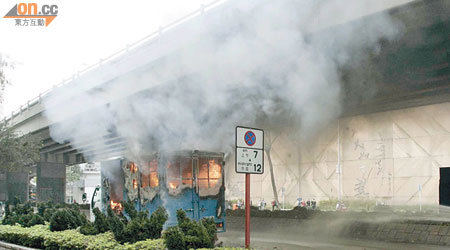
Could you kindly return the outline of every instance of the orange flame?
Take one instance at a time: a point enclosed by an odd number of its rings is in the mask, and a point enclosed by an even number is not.
[[[122,211],[122,204],[119,202],[114,202],[112,199],[110,202],[111,209],[112,209],[117,212],[118,211]]]
[[[210,187],[214,187],[219,181],[222,175],[221,171],[222,166],[219,164],[218,164],[213,160],[209,160],[209,175],[210,181],[209,179]]]
[[[206,164],[202,164],[199,168],[198,183],[199,187],[203,189],[204,188],[208,188],[208,164],[204,163]]]
[[[136,179],[133,179],[132,183],[133,181],[133,188],[136,189],[138,188],[138,183]]]
[[[157,172],[151,172],[150,175],[150,187],[156,187],[160,184],[159,183]]]
[[[141,176],[141,188],[145,188],[149,186],[152,188],[158,187],[159,183],[157,168],[158,168],[158,162],[155,158],[148,163],[149,164],[144,166],[144,171],[142,171]]]
[[[176,189],[178,187],[179,183],[179,181],[170,181],[169,183],[169,187],[172,189]]]
[[[136,173],[138,169],[137,165],[133,162],[130,162],[129,168],[131,173]]]
[[[158,172],[157,174],[158,165],[158,161],[155,159],[154,159],[149,163],[150,171],[150,187],[156,187],[159,185]]]

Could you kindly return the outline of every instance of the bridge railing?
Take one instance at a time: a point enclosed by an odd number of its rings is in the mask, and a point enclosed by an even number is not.
[[[77,78],[85,74],[90,71],[95,69],[99,67],[105,63],[110,62],[122,55],[123,55],[137,48],[147,42],[158,39],[162,36],[164,32],[168,31],[189,20],[206,12],[228,0],[216,0],[211,2],[206,5],[201,5],[200,8],[164,26],[159,27],[159,29],[152,33],[135,42],[128,45],[124,48],[116,52],[105,58],[101,59],[96,63],[89,66],[77,72],[70,77],[63,80],[49,89],[41,93],[37,96],[29,100],[23,105],[21,105],[18,109],[13,111],[9,114],[4,117],[3,120],[5,123],[11,120],[16,116],[20,114],[24,111],[37,104],[41,102],[42,99],[56,88],[63,86],[71,82]]]

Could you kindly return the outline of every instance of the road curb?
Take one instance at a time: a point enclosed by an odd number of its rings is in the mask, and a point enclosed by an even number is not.
[[[34,248],[30,248],[22,246],[9,243],[5,243],[7,242],[0,241],[0,250],[8,249],[21,250],[38,250]]]

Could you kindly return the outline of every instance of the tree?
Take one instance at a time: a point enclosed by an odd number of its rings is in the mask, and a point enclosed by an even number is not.
[[[11,171],[15,171],[24,170],[34,165],[39,161],[40,157],[39,150],[41,146],[41,142],[37,136],[30,134],[25,135],[21,135],[16,132],[11,128],[4,123],[0,123],[0,172]]]
[[[66,169],[66,181],[67,181],[70,188],[70,196],[73,196],[74,192],[74,182],[78,181],[81,179],[82,175],[82,171],[80,167],[80,165],[71,165],[73,166],[68,166]]]
[[[9,82],[6,77],[4,70],[9,67],[12,68],[13,68],[13,64],[9,63],[1,53],[0,56],[0,118],[4,117],[3,116],[3,112],[4,94],[5,88],[6,86]]]
[[[80,165],[73,165],[66,168],[66,181],[72,183],[77,181],[81,179],[82,173],[82,169],[81,171]]]
[[[41,142],[37,136],[31,134],[25,135],[21,135],[16,132],[5,123],[0,123],[0,172],[22,170],[35,164],[39,161],[40,157],[39,150],[41,146]],[[14,64],[8,61],[6,57],[0,54],[0,120],[2,117],[2,112],[4,97],[4,91],[6,86],[9,82],[6,77],[5,70],[7,68],[14,68]]]

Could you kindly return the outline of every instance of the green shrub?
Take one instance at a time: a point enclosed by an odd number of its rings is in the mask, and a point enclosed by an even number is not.
[[[20,226],[14,226],[4,225],[0,227],[0,240],[24,246],[41,249],[54,250],[60,249],[69,250],[82,250],[80,249],[93,250],[107,249],[114,250],[135,250],[139,249],[150,250],[165,250],[164,241],[160,239],[156,240],[152,240],[140,241],[133,244],[126,244],[122,245],[115,241],[113,234],[109,232],[96,235],[82,235],[75,230],[71,230],[52,232],[49,230],[48,225],[38,225],[28,228],[24,228]]]
[[[83,215],[77,207],[73,207],[73,208],[67,210],[70,214],[72,217],[72,221],[74,228],[81,226],[87,223],[88,221],[84,214]]]
[[[90,222],[88,220],[88,222],[81,226],[80,229],[80,233],[84,235],[95,235],[99,233],[95,226]]]
[[[178,249],[182,250],[186,249],[209,248],[214,247],[215,242],[217,239],[217,231],[214,219],[204,219],[199,222],[194,221],[188,218],[184,210],[180,209],[177,212],[177,216],[178,226],[171,228],[169,232],[166,231],[164,234],[164,238],[166,241],[166,246],[170,249]]]
[[[165,223],[168,219],[168,215],[166,211],[163,207],[160,207],[152,213],[150,217],[150,220],[145,222],[144,227],[148,230],[149,236],[149,238],[153,239],[157,239],[161,238],[161,233],[163,229],[163,227]]]
[[[95,214],[94,226],[98,233],[103,233],[109,230],[109,227],[106,216],[97,208],[94,208],[93,210],[94,216]]]
[[[258,210],[255,206],[255,208],[252,207],[250,212],[252,217],[266,217],[278,218],[301,219],[306,219],[321,213],[320,210],[316,210],[308,209],[304,207],[300,207],[296,206],[291,210],[277,210],[273,211],[267,210]],[[237,210],[226,210],[227,216],[245,217],[245,210],[241,209]]]
[[[50,230],[53,231],[61,231],[70,229],[74,229],[87,223],[87,219],[84,216],[84,215],[79,212],[72,209],[60,209],[62,210],[57,210],[53,215],[50,220]]]
[[[118,242],[123,243],[127,241],[127,237],[125,233],[125,224],[115,215],[113,214],[108,217],[108,223],[112,232],[114,236],[114,237]]]
[[[348,211],[373,211],[376,207],[376,201],[374,200],[362,198],[357,198],[359,199],[353,199],[343,200],[344,203]],[[328,210],[335,211],[338,200],[334,199],[329,199],[331,200],[323,200],[318,202],[318,207],[322,210]]]
[[[72,224],[71,219],[72,221],[72,219],[69,213],[65,210],[57,210],[53,215],[50,220],[50,230],[53,231],[61,231],[66,230],[71,228]]]
[[[163,240],[162,239],[158,239],[154,240],[148,239],[150,240],[140,241],[139,241],[133,244],[129,244],[127,243],[122,246],[116,248],[114,249],[134,250],[165,250],[165,245]]]
[[[210,248],[206,248],[196,249],[199,250],[245,250],[244,248],[240,248],[228,247],[217,247],[212,249]]]
[[[23,215],[31,213],[33,213],[33,208],[31,203],[29,202],[22,204],[15,204],[12,210],[12,212],[13,212],[19,215]]]
[[[194,222],[194,227],[190,230],[189,230],[188,234],[184,237],[187,249],[188,249],[195,248],[193,249],[202,248],[209,248],[214,247],[214,243],[211,244],[210,237],[206,229],[202,224],[198,222]]]
[[[86,236],[84,237],[88,237],[89,240],[86,247],[86,250],[112,249],[119,250],[124,249],[122,245],[115,241],[113,234],[110,232],[105,232],[107,233],[103,233],[93,236]]]
[[[48,226],[42,225],[37,225],[29,228],[25,228],[18,226],[14,226],[4,225],[0,227],[0,240],[11,243],[41,249],[45,248],[44,245],[44,236],[48,230]]]
[[[2,219],[2,224],[5,225],[16,225],[14,224],[18,223],[18,216],[14,214],[12,214],[9,212],[6,214],[5,212],[5,216],[3,220]]]
[[[27,214],[19,216],[18,217],[17,223],[18,223],[25,227],[30,227],[39,224],[44,224],[44,219],[39,215],[31,212]]]
[[[59,211],[55,208],[46,208],[43,213],[43,217],[45,221],[50,222],[50,221],[52,217],[56,212],[57,211]]]
[[[122,201],[121,203],[126,214],[132,219],[136,218],[138,215],[138,213],[136,209],[135,210],[135,206],[132,201]]]
[[[45,203],[38,203],[37,206],[38,214],[43,217],[44,215],[44,213],[47,207],[46,207]]]
[[[168,217],[166,210],[160,206],[149,218],[148,211],[138,211],[137,212],[132,202],[123,202],[123,206],[126,213],[130,219],[128,220],[123,216],[114,214],[114,212],[109,207],[107,212],[108,216],[108,221],[109,227],[113,233],[115,238],[118,242],[125,243],[125,242],[132,243],[149,239],[157,239],[161,238],[161,233],[164,223],[167,221]]]
[[[61,208],[65,208],[66,207],[65,204],[58,203],[54,205],[54,208],[61,209]]]
[[[9,215],[11,211],[10,210],[10,205],[9,201],[7,201],[5,202],[5,206],[4,210],[5,208],[4,215],[7,216]]]
[[[168,250],[182,250],[186,249],[186,246],[183,233],[178,226],[174,226],[176,227],[170,227],[164,232],[163,237],[165,241],[165,244]]]
[[[21,200],[16,196],[12,199],[11,203],[13,206],[17,206],[16,205],[21,203]]]
[[[5,217],[3,221],[2,222],[3,225],[15,225],[16,223],[20,224],[25,227],[28,227],[33,226],[37,224],[44,224],[44,221],[42,217],[36,214],[34,214],[33,209],[33,204],[29,202],[25,203],[26,204],[21,204],[14,202],[14,206],[10,211],[9,206],[10,202],[7,202],[7,205],[5,211]]]
[[[134,243],[141,240],[145,240],[149,238],[147,232],[143,230],[142,231],[144,222],[143,220],[133,219],[129,221],[125,227],[125,236],[126,234],[128,239],[127,242]]]
[[[331,199],[327,200],[320,200],[318,203],[318,207],[322,210],[328,210],[335,211],[336,209],[336,205],[338,202],[338,200],[336,199]]]
[[[214,245],[218,238],[217,237],[217,229],[215,221],[213,218],[203,218],[201,221],[201,222],[206,229],[210,240],[211,242],[211,246],[215,246]]]

